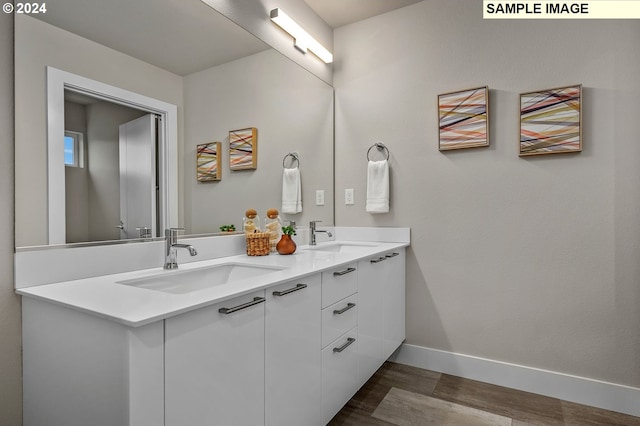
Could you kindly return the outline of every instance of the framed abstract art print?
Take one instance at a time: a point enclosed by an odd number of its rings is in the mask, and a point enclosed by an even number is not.
[[[440,151],[452,150],[468,148],[485,147],[489,146],[489,91],[487,86],[486,86],[438,95],[439,129],[439,147]]]
[[[582,151],[582,110],[581,105],[582,85],[571,86],[524,93],[520,95],[520,141],[519,156],[565,153],[576,153]]]

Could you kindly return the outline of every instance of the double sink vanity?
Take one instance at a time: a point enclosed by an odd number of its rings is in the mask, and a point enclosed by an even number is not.
[[[15,192],[30,195],[15,199],[15,286],[23,301],[23,418],[25,426],[325,425],[402,342],[405,335],[405,247],[409,245],[408,228],[331,228],[336,240],[300,248],[292,255],[246,256],[244,235],[180,238],[175,271],[161,267],[168,257],[162,231],[182,223],[197,234],[234,222],[247,205],[268,207],[281,198],[283,157],[294,151],[303,163],[302,199],[312,200],[319,190],[326,191],[326,203],[305,203],[305,211],[294,217],[300,224],[315,219],[334,224],[334,95],[329,67],[311,60],[302,67],[229,19],[245,13],[245,2],[148,0],[148,13],[123,14],[116,2],[62,1],[46,14],[15,16]],[[236,173],[226,159],[219,164],[224,180],[214,184],[197,181],[196,147],[213,140],[227,141],[235,122],[255,127],[270,149],[261,150],[259,167]],[[140,159],[125,158],[150,184],[141,189],[122,179],[122,154],[138,144],[120,137],[120,125],[131,126],[140,119],[158,132],[145,140],[155,169],[142,174]],[[282,33],[260,9],[266,40],[279,40]],[[66,135],[75,135],[73,164],[62,162]],[[151,241],[137,241],[138,230],[150,228]],[[225,102],[222,108],[219,100],[256,99],[260,102]],[[154,40],[167,40],[160,49]],[[167,39],[167,24],[174,29]]]
[[[294,255],[250,257],[240,253],[186,263],[186,256],[175,271],[157,267],[20,288],[16,291],[23,296],[24,382],[24,425],[33,425],[237,425],[325,425],[405,339],[405,248],[409,245],[408,230],[404,228],[392,238],[382,237],[371,227],[368,232],[336,229],[336,235],[349,238],[300,247]],[[190,245],[218,244],[212,236],[209,241],[192,239]],[[242,236],[216,237],[221,241],[241,240]]]

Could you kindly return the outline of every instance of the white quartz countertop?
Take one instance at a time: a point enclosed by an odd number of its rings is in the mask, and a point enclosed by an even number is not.
[[[127,326],[141,326],[195,309],[220,302],[285,282],[297,279],[331,269],[407,246],[407,243],[400,243],[335,241],[320,244],[314,247],[300,246],[293,255],[280,255],[273,253],[266,256],[256,256],[238,255],[182,264],[178,270],[166,271],[161,267],[30,287],[16,290],[22,296],[35,298],[92,314],[118,322]],[[164,292],[120,283],[145,277],[179,273],[185,271],[229,263],[240,264],[248,264],[273,268],[283,268],[255,277],[247,278],[182,294]],[[347,243],[349,249],[342,252],[323,251],[322,248],[334,246]]]

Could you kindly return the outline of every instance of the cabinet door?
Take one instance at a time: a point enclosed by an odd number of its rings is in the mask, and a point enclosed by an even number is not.
[[[265,424],[269,426],[308,425],[321,425],[320,407],[321,389],[321,354],[320,350],[321,322],[321,283],[319,274],[290,282],[267,289],[265,351],[265,385],[266,391]]]
[[[386,350],[384,354],[385,359],[389,357],[401,344],[405,340],[406,332],[406,282],[405,249],[402,248],[384,255],[388,259],[384,262],[387,273],[385,277],[384,289],[385,307],[384,315],[385,319],[384,336]]]
[[[180,426],[212,424],[221,425],[259,425],[264,423],[264,322],[265,306],[264,291],[260,291],[165,320],[165,426]]]
[[[385,312],[389,309],[384,305],[388,304],[390,294],[385,294],[385,285],[387,281],[387,258],[381,255],[360,261],[358,267],[358,336],[359,341],[358,346],[358,367],[359,385],[363,384],[370,378],[386,359],[385,330],[386,326]]]

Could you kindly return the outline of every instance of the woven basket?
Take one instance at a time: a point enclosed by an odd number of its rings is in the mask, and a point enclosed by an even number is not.
[[[268,255],[270,251],[270,247],[269,238],[270,234],[267,232],[256,232],[254,233],[246,234],[247,255],[252,256],[259,256]]]

